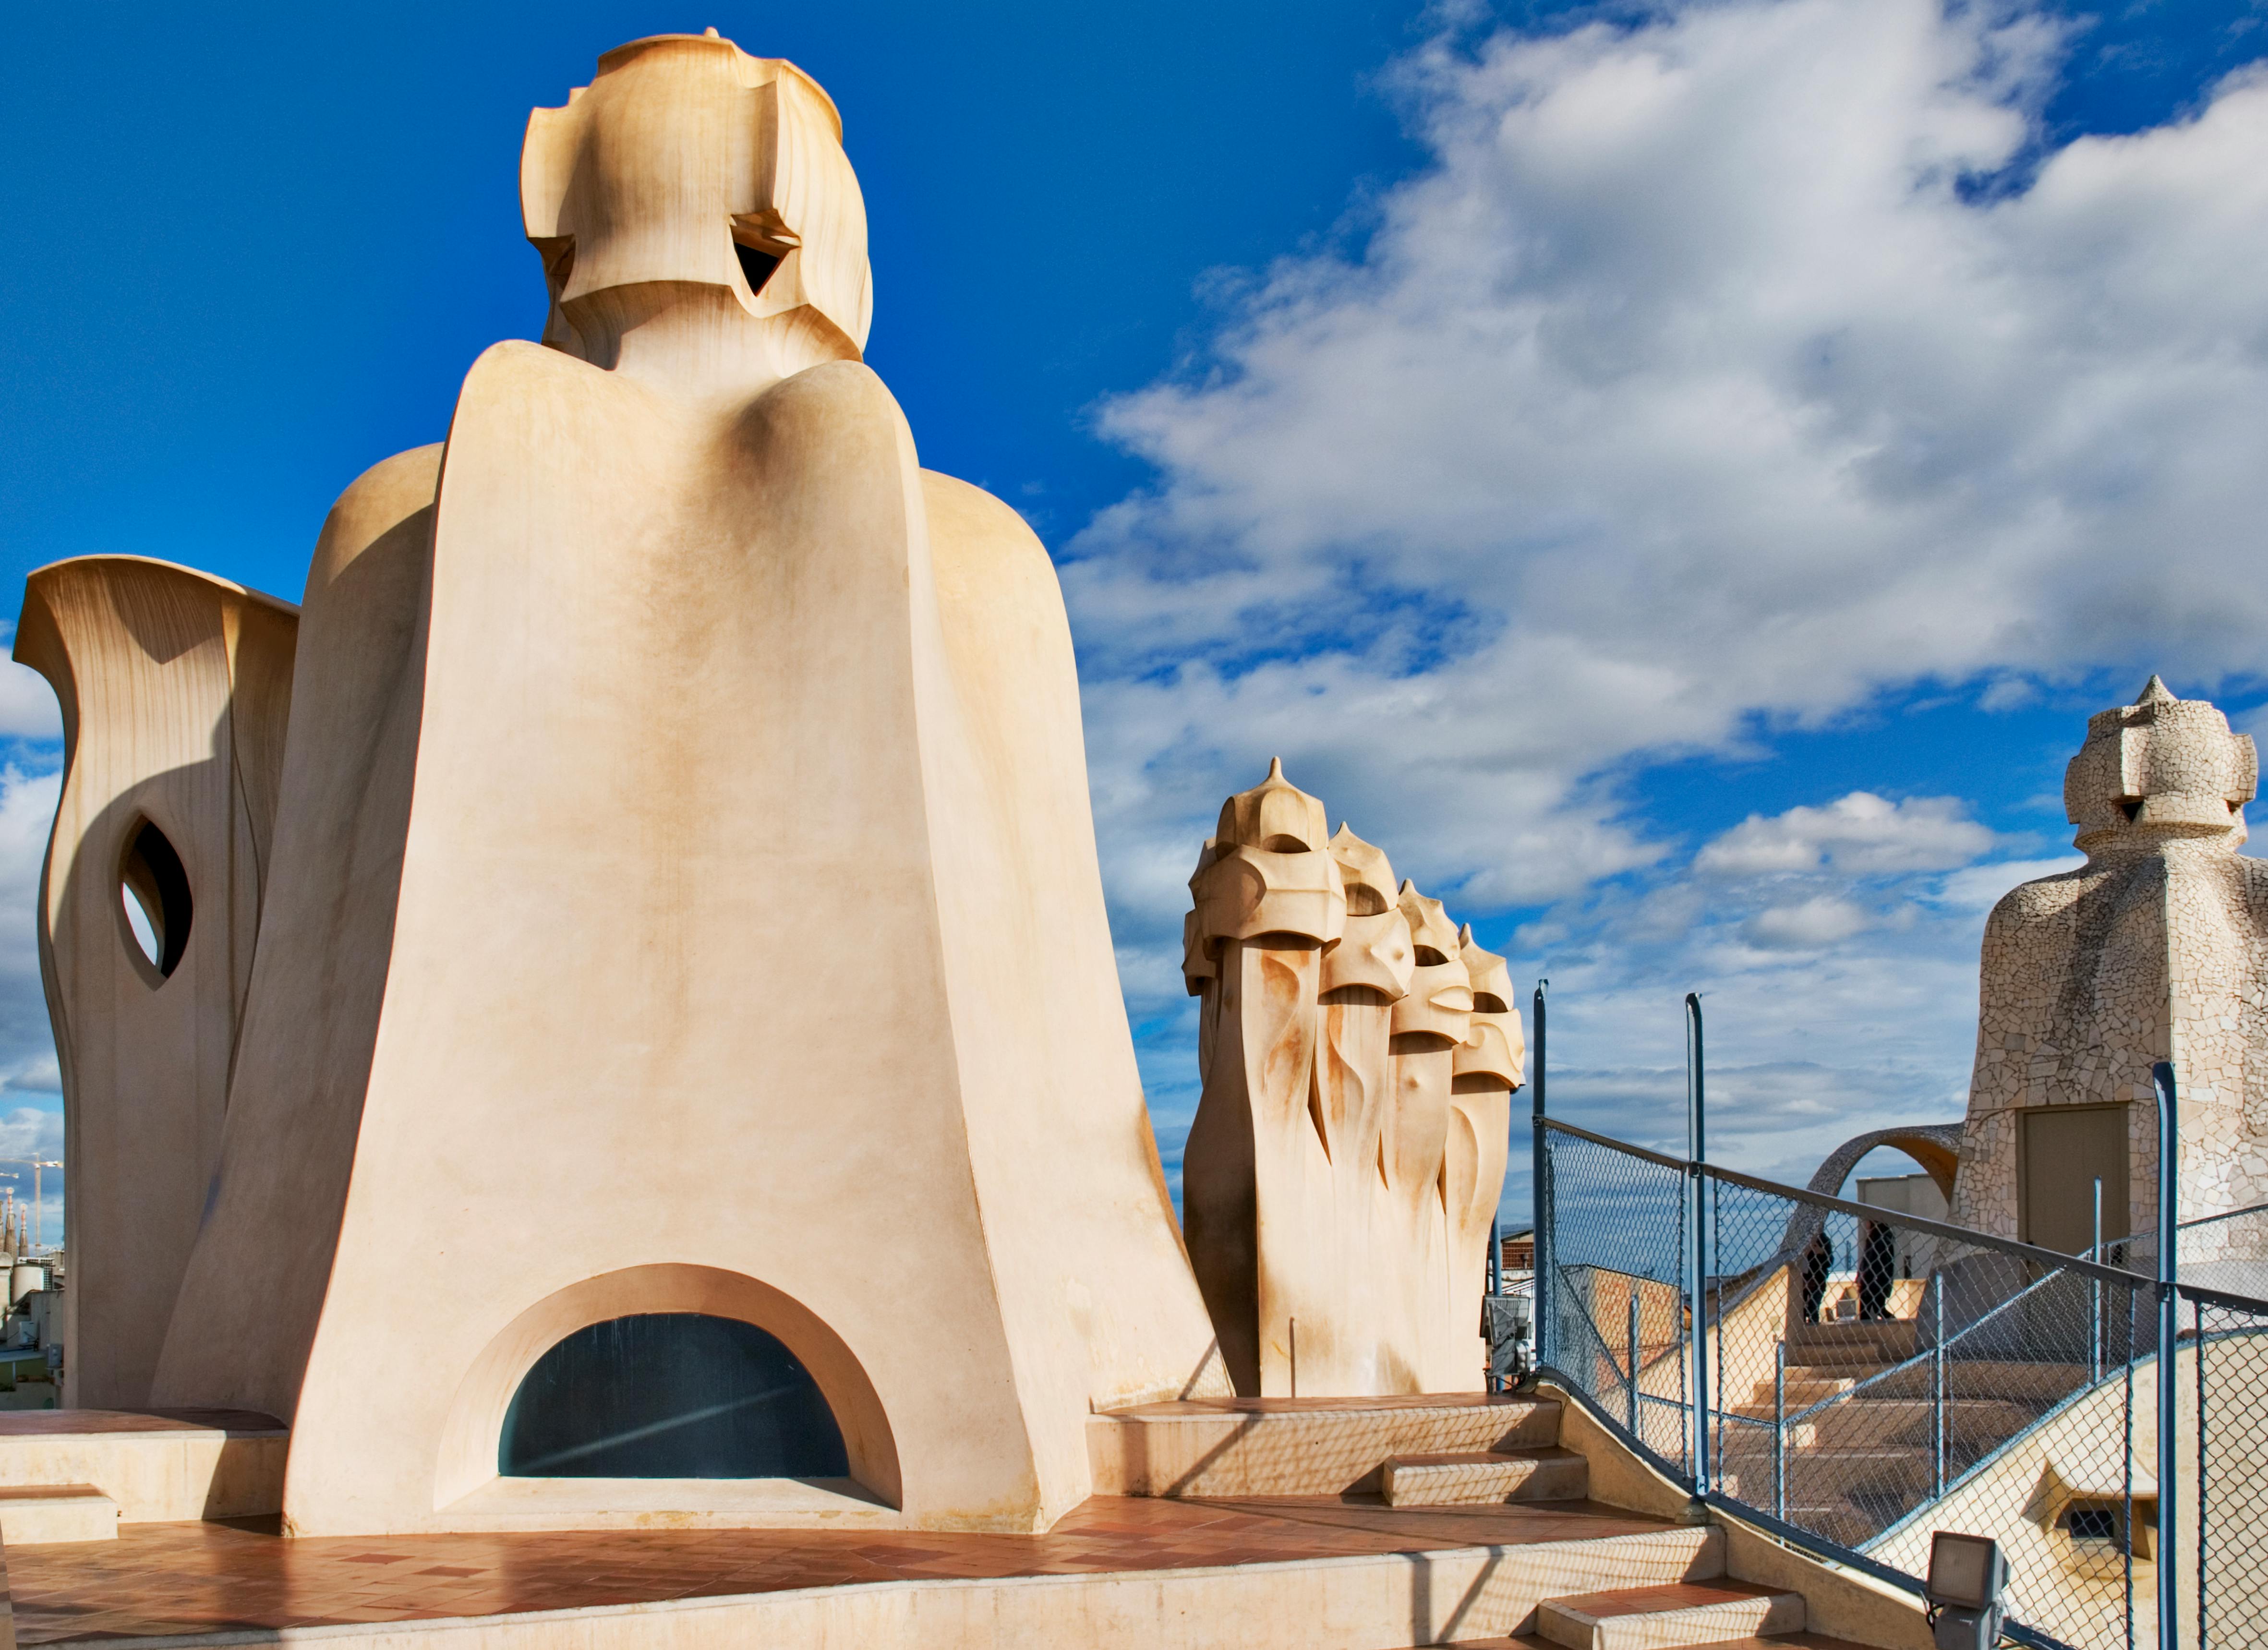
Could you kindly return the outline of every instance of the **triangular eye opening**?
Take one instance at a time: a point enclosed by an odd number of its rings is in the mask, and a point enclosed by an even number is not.
[[[764,253],[735,239],[733,246],[752,297],[760,292],[783,261],[783,256]]]
[[[121,866],[119,897],[128,934],[161,980],[173,976],[184,956],[195,910],[188,875],[180,856],[163,832],[145,817],[129,836]]]
[[[760,294],[787,254],[800,247],[800,237],[786,225],[776,208],[768,207],[755,212],[733,215],[728,220],[729,231],[751,298]]]

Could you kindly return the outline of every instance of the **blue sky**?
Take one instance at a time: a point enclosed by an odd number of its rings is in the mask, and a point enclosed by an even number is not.
[[[60,556],[122,550],[188,563],[295,599],[327,505],[369,462],[444,434],[458,380],[482,347],[538,328],[542,282],[517,227],[516,154],[527,108],[557,103],[621,40],[706,26],[812,71],[839,103],[871,215],[877,298],[870,359],[905,405],[925,463],[988,486],[1026,512],[1060,561],[1082,659],[1097,819],[1129,1003],[1169,1166],[1195,1101],[1194,1016],[1174,978],[1182,884],[1221,795],[1256,781],[1270,755],[1554,994],[1558,1107],[1638,1138],[1676,1135],[1682,992],[1709,992],[1721,1156],[1792,1175],[1863,1127],[1958,1115],[1974,1036],[1976,941],[1992,897],[2066,855],[2058,782],[2089,711],[2132,696],[2151,669],[2250,725],[2268,696],[2260,527],[2268,509],[2268,11],[2250,3],[1941,9],[1923,0],[1756,0],[1668,6],[741,7],[679,15],[623,4],[26,13],[1,125],[1,544],[8,581]],[[0,1154],[61,1144],[30,918],[57,750],[44,685],[0,680]]]

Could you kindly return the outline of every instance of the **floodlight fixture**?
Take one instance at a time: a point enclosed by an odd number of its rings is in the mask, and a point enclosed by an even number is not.
[[[1508,1390],[1525,1383],[1535,1369],[1529,1342],[1532,1333],[1532,1302],[1527,1295],[1491,1296],[1484,1300],[1481,1329],[1488,1347],[1491,1390]]]
[[[1933,1534],[1926,1592],[1927,1613],[1937,1650],[1991,1650],[1999,1639],[2005,1614],[2003,1599],[2007,1580],[2007,1565],[1996,1540],[1989,1537],[1939,1530]]]

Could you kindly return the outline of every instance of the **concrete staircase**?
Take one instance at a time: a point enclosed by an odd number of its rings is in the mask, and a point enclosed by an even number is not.
[[[46,1543],[113,1540],[117,1536],[120,1506],[111,1497],[89,1484],[0,1486],[0,1549]]]
[[[1859,1390],[1861,1382],[1914,1357],[1916,1325],[1911,1321],[1804,1325],[1790,1341],[1781,1413],[1793,1416],[1826,1399],[1852,1394],[1810,1419],[1790,1425],[1786,1438],[1786,1520],[1855,1548],[1926,1501],[1933,1491],[1933,1372],[1925,1364],[1904,1368]],[[1944,1366],[1946,1469],[1948,1481],[2020,1433],[2085,1380],[2077,1366],[1953,1359]],[[1775,1507],[1774,1445],[1771,1426],[1727,1425],[1717,1447],[1716,1466],[1724,1493],[1768,1512]],[[1729,1414],[1770,1424],[1775,1418],[1773,1381],[1758,1380],[1748,1402],[1729,1407]]]
[[[0,1543],[8,1548],[116,1538],[121,1526],[270,1514],[280,1509],[288,1431],[271,1417],[227,1411],[136,1412],[65,1410],[0,1413]]]
[[[1229,1400],[1154,1404],[1091,1418],[1088,1441],[1099,1492],[1215,1500],[1309,1500],[1323,1507],[1382,1504],[1421,1518],[1530,1504],[1549,1528],[1507,1543],[1503,1533],[1464,1536],[1488,1542],[1487,1580],[1498,1617],[1517,1636],[1498,1639],[1447,1636],[1462,1650],[1660,1650],[1701,1645],[1852,1650],[1845,1642],[1808,1632],[1812,1606],[1775,1571],[1776,1586],[1732,1576],[1727,1530],[1688,1521],[1683,1494],[1662,1484],[1647,1528],[1609,1523],[1597,1535],[1581,1532],[1615,1510],[1590,1501],[1594,1462],[1562,1438],[1568,1415],[1556,1398],[1455,1395],[1413,1398]],[[1570,1429],[1585,1449],[1620,1450],[1595,1425]],[[1609,1481],[1629,1488],[1626,1462],[1609,1472]]]
[[[1553,1447],[1506,1450],[1397,1455],[1388,1459],[1381,1468],[1381,1492],[1388,1505],[1395,1506],[1461,1506],[1585,1499],[1588,1492],[1588,1463],[1584,1456]]]
[[[1546,1601],[1537,1609],[1536,1634],[1565,1650],[1675,1650],[1683,1646],[1730,1643],[1798,1632],[1807,1625],[1807,1606],[1802,1595],[1720,1579],[1588,1594]]]
[[[1248,1497],[1379,1495],[1395,1506],[1481,1505],[1505,1501],[1580,1499],[1589,1492],[1585,1458],[1559,1447],[1560,1405],[1553,1400],[1475,1393],[1402,1397],[1187,1401],[1157,1403],[1090,1417],[1087,1439],[1096,1494],[1207,1499]]]

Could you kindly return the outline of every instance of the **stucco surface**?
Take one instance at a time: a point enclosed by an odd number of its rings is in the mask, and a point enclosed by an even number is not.
[[[65,777],[41,880],[37,939],[65,1095],[65,1193],[70,1211],[70,1288],[63,1294],[66,1405],[126,1407],[149,1403],[154,1370],[220,1158],[226,1098],[255,951],[292,688],[297,614],[291,605],[190,570],[134,556],[96,556],[55,564],[30,575],[13,655],[47,676],[63,706]],[[122,869],[145,823],[163,833],[195,893],[170,975],[144,953],[128,925]]]
[[[284,1519],[299,1535],[859,1519],[937,1528],[1042,1529],[1090,1493],[1086,1418],[1095,1409],[1228,1389],[1160,1172],[1116,980],[1087,801],[1071,642],[1051,563],[1019,516],[975,487],[922,471],[902,414],[860,354],[869,308],[863,210],[832,105],[801,72],[710,35],[662,37],[608,54],[593,86],[530,121],[522,195],[554,303],[544,343],[499,343],[468,375],[445,445],[394,457],[354,482],[328,520],[311,569],[269,886],[249,977],[213,1190],[146,1401],[254,1408],[290,1423]],[[519,1379],[559,1337],[608,1317],[673,1310],[743,1318],[777,1335],[815,1379],[844,1434],[852,1483],[652,1481],[611,1499],[585,1481],[497,1478],[498,1428]],[[104,737],[132,734],[136,708],[107,710]]]
[[[1479,1391],[1486,1359],[1478,1330],[1488,1248],[1506,1165],[1510,1094],[1523,1083],[1524,1041],[1506,965],[1407,880],[1397,887],[1386,853],[1343,827],[1329,836],[1322,802],[1292,785],[1276,762],[1261,784],[1227,799],[1190,880],[1192,907],[1184,922],[1186,987],[1202,1000],[1198,1048],[1204,1085],[1183,1159],[1189,1250],[1236,1390],[1245,1396],[1332,1396]]]
[[[2024,884],[2003,898],[1988,918],[1981,957],[1978,1043],[1951,1219],[2004,1236],[2019,1235],[2019,1119],[2027,1108],[2108,1102],[2125,1107],[2129,1144],[2127,1232],[2150,1233],[2156,1223],[2157,1121],[2151,1065],[2171,1059],[2180,1084],[2182,1219],[2268,1203],[2268,865],[2237,853],[2248,836],[2242,808],[2257,787],[2257,753],[2210,703],[2176,700],[2154,676],[2137,703],[2096,714],[2066,777],[2066,807],[2088,863],[2073,872]],[[2206,1249],[2244,1241],[2242,1225],[2198,1237]],[[2185,1261],[2229,1257],[2185,1247]]]

